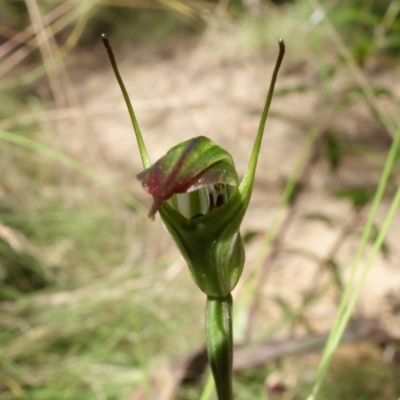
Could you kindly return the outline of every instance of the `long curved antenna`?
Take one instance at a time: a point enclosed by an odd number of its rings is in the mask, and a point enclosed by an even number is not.
[[[105,34],[103,32],[102,36],[102,40],[107,51],[114,73],[122,92],[132,123],[135,133],[143,166],[145,169],[151,166],[150,160],[148,155],[144,141],[135,115],[133,108],[124,84],[120,75],[115,59],[111,46]]]
[[[253,148],[246,173],[239,187],[240,192],[243,194],[243,198],[245,202],[249,202],[250,198],[258,159],[265,126],[269,110],[273,95],[274,89],[278,74],[285,52],[285,45],[283,39],[280,37],[278,41],[279,45],[279,53],[271,80],[271,83],[262,114],[256,139]]]

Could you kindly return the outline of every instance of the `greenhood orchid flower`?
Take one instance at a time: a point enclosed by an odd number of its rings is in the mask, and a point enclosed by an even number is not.
[[[137,176],[143,187],[155,198],[150,214],[151,218],[158,209],[164,224],[188,264],[193,278],[198,286],[206,295],[214,297],[223,297],[228,295],[236,285],[244,266],[244,251],[239,232],[240,223],[244,214],[241,196],[236,196],[238,179],[231,156],[224,150],[205,137],[198,137],[182,143],[168,151],[167,154],[150,167]]]
[[[186,141],[172,148],[161,158],[151,165],[144,141],[127,93],[118,71],[114,57],[107,39],[104,34],[102,38],[107,50],[115,74],[126,102],[135,132],[144,169],[137,177],[144,189],[152,196],[154,201],[148,216],[152,219],[158,211],[164,224],[188,265],[193,279],[199,288],[207,295],[206,316],[206,344],[211,367],[213,373],[219,400],[233,400],[232,387],[232,357],[233,351],[232,328],[232,300],[231,293],[241,276],[245,259],[244,247],[239,230],[250,200],[258,158],[267,117],[277,76],[285,51],[283,40],[279,39],[280,51],[273,74],[269,91],[262,115],[258,132],[245,176],[240,184],[231,155],[206,137],[197,137]]]

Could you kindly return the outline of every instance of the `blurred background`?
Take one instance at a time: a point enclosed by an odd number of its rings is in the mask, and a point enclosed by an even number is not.
[[[286,52],[264,137],[252,200],[242,228],[248,261],[235,293],[235,337],[242,346],[235,351],[234,389],[239,399],[305,399],[314,381],[320,356],[345,286],[367,215],[399,121],[400,0],[230,0],[208,1],[186,0],[1,0],[0,9],[0,400],[83,400],[200,399],[207,377],[203,345],[203,311],[206,298],[195,286],[183,260],[157,219],[152,223],[146,216],[152,200],[141,188],[135,177],[142,169],[129,116],[100,38],[103,32],[108,34],[153,162],[178,142],[204,134],[231,153],[241,177],[246,170],[277,54],[279,36],[285,39]],[[354,313],[321,390],[319,399],[398,399],[400,395],[400,217],[397,213],[371,270]],[[400,158],[398,154],[374,223],[374,241],[399,184]],[[362,261],[367,260],[370,249],[368,245]]]

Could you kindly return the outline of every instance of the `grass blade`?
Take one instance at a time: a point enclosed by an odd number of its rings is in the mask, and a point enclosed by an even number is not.
[[[373,228],[375,218],[393,167],[399,149],[400,141],[400,126],[397,131],[386,161],[384,168],[363,233],[358,249],[353,262],[350,278],[340,303],[338,312],[318,369],[317,378],[310,395],[307,400],[314,400],[319,390],[333,355],[338,345],[355,306],[368,273],[372,266],[376,256],[382,245],[390,225],[393,219],[400,202],[400,187],[397,191],[388,213],[374,243],[373,248],[362,273],[359,283],[355,284],[355,278],[362,256],[363,255]]]
[[[76,160],[48,146],[38,142],[4,130],[0,130],[0,139],[38,153],[42,154],[59,162],[79,172],[104,186],[115,194],[124,202],[137,211],[144,215],[148,214],[145,207],[137,200],[134,197],[118,186],[109,182],[92,169]]]

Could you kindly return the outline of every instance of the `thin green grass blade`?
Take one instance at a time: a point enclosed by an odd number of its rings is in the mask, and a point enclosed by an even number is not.
[[[48,146],[38,142],[4,130],[0,130],[0,139],[27,149],[44,155],[72,168],[102,185],[118,196],[122,201],[143,215],[147,214],[146,208],[132,196],[121,188],[120,187],[109,182],[93,170],[85,165]]]
[[[386,236],[387,232],[400,205],[400,189],[399,187],[377,238],[374,243],[373,248],[359,282],[356,287],[351,298],[337,327],[334,335],[326,347],[324,354],[326,354],[324,363],[322,364],[317,376],[317,380],[310,395],[307,400],[314,400],[319,390],[333,355],[339,343],[348,322],[355,307],[357,301],[369,272],[382,245]]]
[[[177,13],[185,18],[189,21],[193,21],[196,17],[197,14],[193,8],[181,1],[175,0],[158,0],[159,3],[163,5],[168,9],[172,11]]]
[[[307,400],[314,400],[321,386],[332,357],[339,343],[360,294],[366,278],[372,266],[376,256],[382,245],[390,225],[393,219],[400,202],[400,187],[397,191],[388,213],[373,246],[372,250],[360,279],[355,287],[355,278],[358,270],[362,255],[363,255],[373,228],[373,224],[396,158],[400,143],[400,126],[397,131],[393,142],[375,195],[355,258],[353,262],[349,281],[344,292],[334,324],[323,354],[317,373],[317,378],[310,394]]]
[[[386,162],[382,174],[373,202],[362,236],[355,258],[353,262],[349,282],[343,295],[341,301],[338,312],[338,315],[333,326],[332,331],[333,332],[338,321],[344,313],[344,309],[348,300],[355,278],[360,261],[367,245],[373,228],[375,218],[389,178],[400,144],[400,128],[397,132],[393,142]]]
[[[352,286],[353,286],[358,267],[367,245],[373,228],[375,218],[388,181],[390,177],[391,170],[396,159],[396,155],[400,146],[400,128],[396,134],[388,155],[378,186],[370,212],[369,212],[367,220],[356,255],[352,265],[351,274],[340,304],[336,320],[332,330],[334,332],[336,325],[343,314],[347,302],[351,292]]]
[[[155,398],[151,381],[151,376],[149,368],[148,357],[144,352],[145,344],[141,345],[140,342],[141,341],[139,338],[139,342],[136,348],[136,355],[138,359],[140,371],[141,369],[143,376],[143,386],[145,390],[146,396],[147,399],[151,399]]]
[[[9,82],[4,82],[2,85],[2,89],[11,89],[31,83],[47,73],[47,71],[54,69],[68,54],[73,47],[75,46],[85,27],[87,22],[95,11],[96,5],[101,0],[90,0],[73,7],[52,24],[44,29],[45,35],[52,36],[59,32],[69,25],[75,23],[73,30],[69,35],[65,43],[62,47],[52,54],[53,62],[45,65],[41,65],[23,76]],[[37,40],[31,39],[26,43],[33,48],[38,47]]]
[[[202,392],[199,400],[209,400],[213,391],[213,390],[215,387],[214,380],[211,372],[209,372],[207,380]]]

